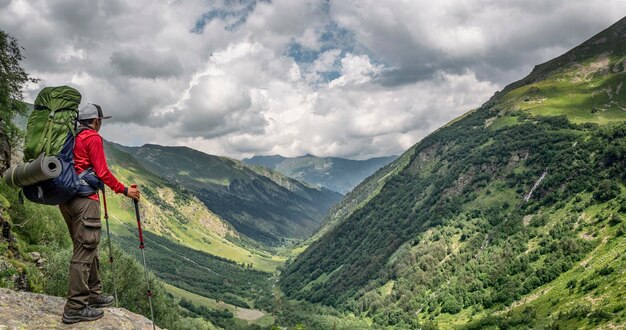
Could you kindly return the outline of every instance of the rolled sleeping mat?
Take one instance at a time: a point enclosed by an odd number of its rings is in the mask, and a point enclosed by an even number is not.
[[[41,153],[39,157],[32,161],[27,163],[9,168],[4,175],[4,180],[9,186],[18,187],[22,187],[34,184],[43,181],[58,177],[61,173],[62,167],[60,160],[56,157],[46,157],[44,153]]]

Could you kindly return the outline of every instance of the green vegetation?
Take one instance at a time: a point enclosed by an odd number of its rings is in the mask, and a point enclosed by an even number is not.
[[[145,196],[140,205],[146,225],[146,229],[179,244],[245,265],[250,265],[254,268],[266,272],[273,272],[285,259],[268,253],[261,245],[241,235],[219,216],[207,208],[201,201],[185,188],[168,182],[147,170],[131,155],[119,149],[115,145],[107,143],[105,147],[110,166],[117,177],[123,182],[132,182],[137,183]],[[113,227],[112,231],[119,236],[129,237],[133,235],[136,225],[133,206],[127,199],[122,196],[109,193],[109,209]]]
[[[139,314],[150,316],[150,311],[146,291],[146,286],[143,267],[136,259],[124,252],[116,244],[113,252],[116,270],[116,284],[120,306]],[[150,275],[150,286],[153,293],[153,302],[155,314],[155,323],[171,328],[182,329],[187,329],[186,322],[178,311],[175,302],[167,293],[155,276]],[[46,277],[45,293],[58,296],[64,296],[67,292],[68,273],[67,269],[71,256],[71,247],[49,252],[49,266],[45,269]],[[101,245],[101,274],[103,281],[103,285],[106,291],[112,293],[112,278],[111,269],[106,262],[108,258],[108,250]]]
[[[328,231],[285,267],[279,283],[288,297],[332,306],[369,318],[380,327],[409,328],[438,326],[444,328],[467,326],[473,328],[547,327],[556,328],[596,327],[625,321],[619,296],[624,295],[622,270],[626,230],[624,213],[626,172],[626,111],[622,110],[626,91],[621,89],[624,73],[622,62],[626,52],[623,40],[626,20],[622,20],[611,32],[605,32],[560,58],[537,67],[530,76],[509,86],[480,108],[450,123],[424,139],[391,164],[396,170],[383,169],[356,188],[331,214]]]
[[[409,154],[412,154],[408,151],[394,161],[386,165],[379,169],[366,180],[362,182],[345,196],[342,200],[335,204],[329,211],[320,228],[314,235],[292,250],[292,255],[296,256],[300,253],[307,247],[332,229],[338,224],[346,219],[356,210],[360,208],[378,194],[383,186],[389,178],[396,174],[407,165],[410,160]]]
[[[58,208],[30,203],[19,204],[17,200],[17,191],[9,188],[2,182],[0,186],[0,194],[2,217],[5,221],[5,228],[11,227],[10,234],[13,240],[0,239],[0,263],[5,262],[13,266],[0,273],[0,287],[33,291],[65,297],[67,290],[69,261],[71,257],[71,243],[67,228]],[[143,268],[137,261],[114,244],[114,253],[117,275],[116,280],[120,301],[120,306],[149,317],[149,308],[145,293],[145,280],[143,276],[121,276],[121,274],[143,274]],[[168,296],[160,283],[151,275],[150,280],[154,296],[156,321],[158,325],[173,329],[205,329],[211,325],[204,321],[181,315],[176,308],[176,303]],[[112,293],[112,275],[107,263],[108,255],[105,244],[101,244],[101,274],[105,291]],[[37,260],[30,259],[29,252],[38,252],[45,261],[41,267],[36,266]],[[25,280],[13,282],[14,275]]]
[[[233,159],[209,155],[186,147],[165,147],[154,145],[146,145],[142,147],[116,147],[129,153],[148,170],[165,179],[174,186],[183,187],[198,197],[212,212],[232,225],[238,232],[247,237],[269,246],[283,246],[289,239],[302,239],[311,235],[318,227],[324,215],[330,206],[341,198],[340,194],[325,189],[313,188],[273,171],[251,167]]]
[[[432,309],[428,314],[460,311],[461,307],[479,306],[489,308],[497,304],[510,304],[513,300],[554,279],[593,248],[591,243],[579,237],[574,225],[576,218],[556,217],[561,222],[546,233],[534,232],[522,225],[524,217],[585,192],[593,196],[601,196],[602,200],[593,199],[594,203],[604,202],[606,193],[598,194],[596,186],[590,183],[606,178],[620,177],[624,159],[614,158],[614,151],[622,153],[626,146],[622,141],[626,133],[625,124],[608,127],[577,126],[557,117],[523,119],[524,123],[495,131],[485,129],[468,131],[467,127],[476,127],[491,115],[487,108],[421,142],[417,151],[441,147],[440,141],[449,141],[437,162],[451,164],[446,167],[438,167],[429,174],[411,173],[417,167],[409,166],[400,174],[389,180],[379,195],[317,242],[289,267],[280,281],[287,294],[333,305],[342,305],[353,297],[363,296],[363,306],[389,306],[381,301],[367,302],[368,282],[377,277],[374,287],[395,279],[394,296],[413,297],[401,307],[406,313],[426,304]],[[535,192],[533,202],[522,204],[523,196],[547,167],[550,173]],[[453,271],[460,278],[471,278],[473,283],[452,285],[443,278]],[[522,173],[516,174],[511,169],[527,154]],[[389,271],[386,262],[395,253],[394,265],[403,265],[394,271]],[[352,237],[362,237],[359,248],[351,248]],[[535,241],[540,246],[527,254],[528,244]],[[394,325],[386,315],[376,323]],[[320,275],[336,272],[335,276],[319,281]],[[462,242],[449,240],[457,234]],[[563,214],[564,204],[556,207]],[[491,271],[497,264],[498,272]],[[493,139],[501,143],[488,143]],[[480,288],[476,293],[470,288]]]
[[[199,294],[237,306],[249,308],[252,302],[270,293],[268,280],[269,274],[260,272],[247,267],[243,267],[229,260],[217,257],[174,243],[167,239],[145,230],[146,253],[149,257],[147,266],[156,273],[160,278],[173,285]],[[131,238],[119,237],[120,246],[138,258],[140,252],[137,246],[137,239]]]
[[[276,323],[291,329],[343,329],[347,330],[356,329],[368,329],[372,327],[372,321],[365,317],[358,317],[349,312],[341,312],[336,309],[318,304],[314,304],[306,301],[299,301],[284,299],[280,294],[276,293],[275,298],[275,308],[274,313],[277,319]]]
[[[620,56],[613,56],[590,60],[580,63],[573,64],[568,68],[541,81],[528,86],[521,87],[509,93],[503,100],[503,105],[516,109],[526,111],[535,115],[550,116],[566,115],[572,122],[579,123],[592,122],[602,124],[623,120],[623,114],[626,108],[626,93],[622,93],[621,89],[624,78],[623,72],[613,75],[600,74],[604,70],[609,71],[624,59]],[[581,74],[586,70],[590,72],[586,74]]]
[[[0,131],[0,139],[3,143],[8,142],[12,145],[17,145],[22,134],[18,127],[14,124],[13,120],[16,115],[24,114],[27,110],[26,106],[22,101],[22,90],[29,82],[37,82],[38,80],[30,77],[23,69],[20,63],[23,60],[22,49],[15,38],[0,30]],[[3,168],[5,160],[8,164],[9,159],[6,159],[6,154],[0,157],[1,164],[0,168]],[[8,153],[10,156],[10,148]]]

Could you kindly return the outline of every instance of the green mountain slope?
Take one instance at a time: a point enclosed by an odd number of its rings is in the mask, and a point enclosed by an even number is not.
[[[243,159],[243,163],[263,166],[272,169],[292,178],[318,186],[327,187],[325,188],[345,194],[350,191],[366,178],[382,167],[393,161],[397,157],[395,156],[374,158],[366,160],[352,160],[334,157],[317,157],[310,155],[289,158],[276,155],[274,156],[255,156],[249,159]]]
[[[210,210],[196,197],[187,190],[174,186],[165,180],[146,169],[131,155],[119,149],[110,143],[105,143],[105,149],[111,169],[122,182],[133,182],[138,184],[144,196],[141,207],[147,230],[176,243],[242,264],[250,264],[257,269],[270,272],[283,262],[281,258],[275,257],[255,248],[255,242],[245,239],[231,226],[221,218]],[[133,207],[129,200],[122,196],[109,193],[109,205],[114,233],[120,236],[133,237],[132,230],[136,227]]]
[[[192,192],[213,212],[232,225],[240,233],[265,244],[276,245],[286,239],[302,239],[311,235],[319,226],[327,210],[340,199],[341,195],[323,188],[315,188],[307,186],[298,181],[260,167],[249,166],[239,161],[228,158],[209,155],[186,147],[165,147],[153,145],[146,145],[142,147],[123,147],[124,151],[131,153],[144,167],[169,181],[177,183]]]
[[[246,308],[263,308],[271,290],[270,275],[284,262],[284,258],[273,255],[259,248],[260,244],[241,235],[229,224],[209,209],[187,189],[175,185],[148,170],[133,156],[111,143],[105,143],[105,150],[110,168],[122,182],[130,182],[138,184],[142,192],[140,207],[143,224],[148,266],[160,279],[171,285],[231,305]],[[140,251],[137,247],[138,242],[134,208],[129,199],[109,192],[107,200],[114,239],[125,251],[140,260]],[[221,314],[217,312],[204,311],[193,314],[208,318],[221,327],[232,328],[238,322],[232,313]]]
[[[536,67],[528,77],[508,86],[481,107],[448,124],[419,142],[396,161],[361,184],[341,203],[328,221],[333,224],[324,235],[310,245],[281,275],[280,285],[289,297],[336,306],[370,317],[379,325],[410,329],[427,323],[447,328],[456,325],[509,327],[517,325],[534,326],[592,327],[625,322],[622,301],[625,262],[621,255],[626,244],[626,170],[626,91],[621,87],[626,75],[623,63],[626,58],[626,18],[561,57]]]
[[[298,254],[311,244],[317,240],[344,220],[348,218],[352,213],[360,208],[380,192],[387,180],[407,165],[410,160],[410,152],[405,152],[401,157],[397,157],[395,160],[379,169],[366,180],[362,181],[341,200],[330,208],[319,229],[310,237],[301,243],[293,250],[293,254]]]

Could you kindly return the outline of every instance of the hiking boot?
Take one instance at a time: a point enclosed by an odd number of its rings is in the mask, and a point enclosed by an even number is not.
[[[65,310],[63,314],[62,322],[66,324],[70,324],[87,321],[93,321],[101,318],[105,313],[100,309],[96,309],[90,306],[86,306],[79,310]]]
[[[105,296],[101,295],[96,298],[97,299],[89,301],[89,306],[93,307],[94,308],[98,308],[107,307],[113,304],[114,300],[114,296]]]

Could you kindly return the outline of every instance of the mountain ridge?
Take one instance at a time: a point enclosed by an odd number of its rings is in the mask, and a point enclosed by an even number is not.
[[[496,92],[487,103],[494,101],[498,98],[512,90],[522,86],[531,84],[554,71],[564,67],[571,63],[581,59],[582,56],[589,56],[585,52],[592,48],[597,52],[603,52],[613,50],[608,46],[616,46],[610,42],[608,44],[610,34],[614,34],[610,41],[620,40],[614,37],[618,34],[622,34],[626,33],[626,19],[621,19],[606,29],[596,34],[579,45],[559,56],[551,60],[545,62],[534,67],[530,74],[522,79],[505,86],[502,91]],[[622,46],[622,51],[625,49],[623,44],[617,44]]]
[[[621,228],[625,226],[626,202],[624,198],[626,138],[626,112],[621,108],[626,94],[618,88],[626,73],[621,63],[626,55],[624,19],[598,35],[609,37],[602,42],[614,48],[611,54],[588,52],[571,63],[550,71],[548,66],[539,66],[547,73],[540,78],[525,78],[510,85],[506,93],[497,94],[479,108],[463,115],[419,141],[386,169],[369,178],[348,195],[354,202],[341,201],[327,222],[334,224],[286,267],[279,282],[288,297],[335,306],[373,319],[378,326],[404,328],[428,326],[456,327],[512,326],[516,324],[584,326],[590,324],[567,304],[583,300],[590,293],[607,296],[606,303],[586,307],[589,313],[609,313],[598,322],[622,321],[617,294],[597,286],[614,288],[625,265],[621,262],[608,270],[603,245],[622,246]],[[537,295],[537,304],[552,300],[552,309],[520,299],[532,293]],[[545,292],[560,292],[564,281],[572,290],[568,299]],[[575,49],[583,49],[599,39],[592,38]],[[592,259],[593,268],[578,265],[588,265]],[[523,201],[534,190],[529,201]]]
[[[242,160],[244,163],[264,166],[277,171],[292,178],[318,186],[322,186],[345,195],[367,177],[380,168],[397,158],[397,156],[377,157],[364,160],[354,160],[337,157],[318,157],[308,154],[303,156],[293,157],[284,157],[279,155],[265,156],[256,156]]]
[[[210,155],[188,147],[165,147],[152,144],[148,144],[142,147],[131,147],[117,146],[137,159],[149,170],[166,179],[191,191],[212,211],[235,227],[237,231],[249,237],[271,245],[280,244],[281,240],[302,239],[313,233],[319,226],[327,209],[342,196],[326,189],[307,186],[298,181],[269,170],[258,169],[231,158]]]

